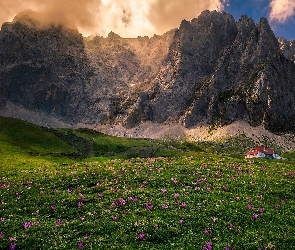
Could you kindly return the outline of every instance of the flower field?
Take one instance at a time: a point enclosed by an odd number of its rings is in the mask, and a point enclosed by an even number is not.
[[[194,156],[120,159],[105,158],[96,162],[49,163],[33,167],[25,165],[14,168],[2,167],[0,173],[0,249],[7,249],[295,249],[295,167],[287,161],[251,161],[219,156],[202,156],[194,153]]]

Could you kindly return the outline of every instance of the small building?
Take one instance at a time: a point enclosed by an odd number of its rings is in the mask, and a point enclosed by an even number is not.
[[[273,149],[262,146],[256,146],[256,147],[246,153],[245,157],[248,158],[259,158],[276,159],[281,159],[281,158]]]

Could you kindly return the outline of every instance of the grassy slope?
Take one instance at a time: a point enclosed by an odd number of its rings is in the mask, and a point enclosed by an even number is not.
[[[131,140],[113,137],[85,129],[74,130],[58,129],[58,133],[21,121],[9,118],[0,118],[0,206],[1,210],[0,235],[0,245],[7,249],[14,241],[20,249],[76,249],[82,241],[85,249],[203,249],[207,242],[213,241],[213,249],[225,249],[226,244],[235,249],[295,249],[295,229],[294,219],[295,201],[293,153],[288,153],[290,161],[280,161],[260,160],[248,161],[243,158],[244,141],[230,141],[232,147],[222,148],[220,144],[204,143],[194,144],[183,141],[157,142],[145,140]],[[112,159],[108,157],[100,158],[96,156],[111,154],[119,154],[115,157],[127,158],[137,154],[150,153],[149,148],[154,148],[153,155],[184,156],[175,158]],[[65,156],[82,152],[87,146],[94,158],[70,159]],[[23,222],[29,222],[33,225],[25,229]],[[141,232],[145,235],[142,241],[137,238]],[[253,219],[253,214],[258,214],[258,219]],[[180,194],[179,198],[173,197],[176,193]],[[145,207],[148,202],[153,208]],[[61,226],[56,225],[60,218]],[[138,199],[135,203],[130,197]],[[167,190],[167,194],[163,194],[163,189]],[[15,236],[16,240],[8,241]],[[236,197],[240,197],[240,201],[236,201]],[[266,210],[260,213],[260,208]],[[169,208],[163,209],[164,204]],[[253,208],[248,208],[249,203]]]

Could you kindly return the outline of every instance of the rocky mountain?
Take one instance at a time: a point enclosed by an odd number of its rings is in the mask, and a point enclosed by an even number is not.
[[[295,62],[295,40],[293,40],[289,41],[285,39],[280,37],[281,38],[278,38],[280,48],[283,53],[286,57],[287,58],[294,62]]]
[[[236,22],[230,14],[224,13],[204,11],[199,17],[190,21],[183,21],[178,28],[170,31],[161,36],[130,38],[123,38],[112,32],[106,37],[95,37],[83,38],[77,31],[55,26],[40,28],[34,19],[27,13],[19,15],[10,23],[3,24],[0,35],[0,114],[9,115],[11,105],[18,109],[36,112],[62,121],[69,124],[119,124],[129,128],[137,126],[143,122],[164,123],[179,123],[188,128],[194,127],[203,121],[213,126],[221,126],[230,124],[236,121],[244,121],[253,126],[261,125],[270,130],[295,130],[295,83],[294,42],[275,37],[266,19],[262,18],[258,24],[244,15]]]

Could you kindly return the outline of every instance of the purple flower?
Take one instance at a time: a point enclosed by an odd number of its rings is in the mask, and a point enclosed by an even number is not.
[[[0,218],[0,220],[3,224],[5,220],[4,218]]]
[[[284,204],[285,203],[285,199],[281,199],[281,203]]]
[[[85,234],[83,238],[86,239],[88,239],[89,235],[87,234]]]
[[[16,246],[16,243],[12,243],[10,246],[10,250],[14,250]]]
[[[212,218],[213,222],[216,222],[218,220],[216,219],[218,218],[214,217]]]
[[[209,234],[209,230],[207,228],[206,230],[205,228],[204,233],[208,235]]]
[[[148,210],[152,210],[153,208],[153,206],[151,205],[147,207],[150,209]]]
[[[183,220],[179,220],[179,224],[182,225],[183,224]]]
[[[54,204],[53,206],[52,204],[51,209],[54,210],[55,208]]]
[[[275,205],[275,206],[276,211],[279,207],[278,205]]]
[[[236,197],[236,201],[239,201],[240,199],[240,197]]]
[[[258,215],[257,214],[253,214],[253,218],[256,219],[258,218]]]
[[[209,250],[213,248],[213,244],[211,240],[210,242],[208,242],[206,243],[206,247],[203,249]]]
[[[102,194],[98,194],[98,197],[102,197]]]
[[[230,228],[233,228],[233,224],[231,223],[229,224]]]
[[[226,185],[224,185],[223,188],[225,191],[227,189]]]
[[[161,190],[163,194],[167,194],[167,190],[163,189]]]
[[[3,232],[0,232],[0,238],[4,237],[3,236]]]
[[[140,233],[138,236],[139,241],[140,240],[143,240],[145,235],[144,233]]]
[[[76,203],[78,204],[78,207],[80,207],[84,204],[81,202]]]
[[[23,226],[25,229],[31,227],[32,225],[32,223],[30,222],[25,222],[24,221]]]
[[[154,230],[156,230],[160,229],[159,228],[158,224],[157,226],[156,224],[154,228],[156,229]]]
[[[84,243],[85,242],[79,242],[78,245],[79,248],[83,247]]]
[[[163,209],[167,209],[169,207],[167,205],[163,205],[162,207]]]
[[[186,207],[187,206],[185,202],[183,202],[181,206],[184,207]]]
[[[113,216],[112,215],[112,220],[115,221],[117,220],[117,217]]]
[[[262,208],[261,207],[259,211],[261,212],[259,213],[264,213],[266,211]]]
[[[179,196],[179,195],[180,194],[176,193],[174,194],[174,198],[180,197]]]
[[[60,226],[61,224],[61,220],[59,219],[58,218],[56,226]]]

